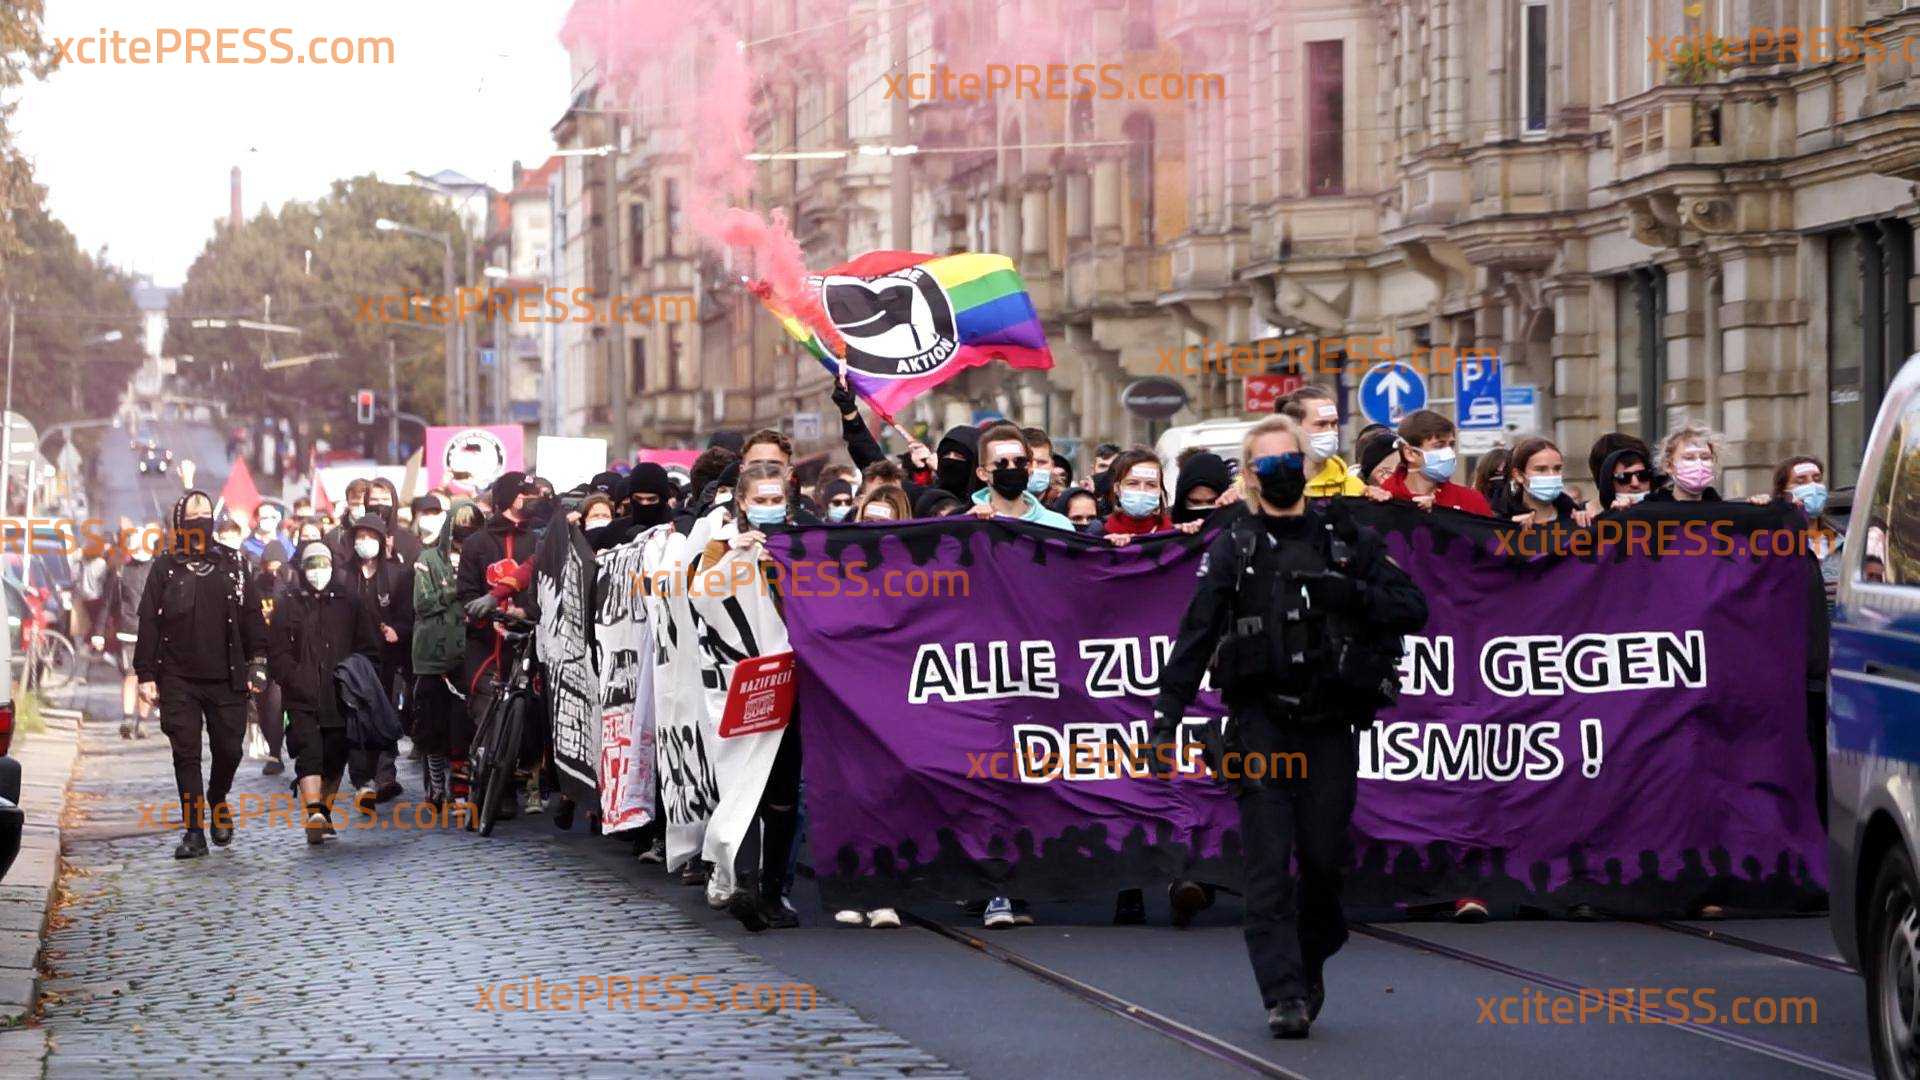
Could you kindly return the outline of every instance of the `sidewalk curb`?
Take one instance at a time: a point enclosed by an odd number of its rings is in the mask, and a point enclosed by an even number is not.
[[[57,892],[62,854],[62,821],[79,755],[80,711],[64,709],[43,709],[46,731],[22,737],[11,753],[21,763],[24,775],[21,802],[26,818],[20,853],[0,884],[0,1045],[9,1049],[0,1059],[14,1060],[12,1048],[26,1037],[14,1034],[37,1005],[40,987],[39,956],[48,927],[48,918]]]

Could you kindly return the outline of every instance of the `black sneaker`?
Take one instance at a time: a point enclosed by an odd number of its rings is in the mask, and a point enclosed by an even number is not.
[[[210,830],[209,837],[213,845],[225,847],[232,842],[234,831],[231,807],[225,803],[215,804],[214,812],[210,816]],[[220,823],[224,820],[225,824]]]
[[[1117,926],[1143,925],[1146,920],[1143,892],[1139,889],[1130,889],[1119,892],[1112,923]]]
[[[1308,1003],[1305,999],[1294,998],[1285,1000],[1268,1011],[1268,1027],[1274,1038],[1303,1039],[1308,1036],[1311,1022]]]
[[[1324,978],[1315,978],[1310,985],[1307,998],[1308,1014],[1309,1021],[1316,1021],[1325,1003],[1326,993]]]
[[[396,780],[379,786],[376,793],[376,801],[382,803],[390,801],[400,796],[404,789]]]
[[[1197,882],[1182,880],[1170,884],[1168,890],[1169,900],[1172,912],[1171,924],[1177,928],[1185,928],[1191,925],[1194,916],[1212,906],[1214,897],[1207,887]]]
[[[131,740],[134,726],[132,718],[124,718],[118,728],[120,737],[125,740]]]
[[[285,772],[285,765],[282,759],[278,758],[268,759],[263,766],[262,771],[262,775],[268,776],[279,775]]]
[[[564,831],[570,830],[575,820],[576,810],[576,803],[571,798],[559,798],[552,819],[553,823],[557,829]]]
[[[199,830],[187,830],[173,853],[178,861],[208,856],[209,851],[205,834]]]
[[[784,905],[779,899],[770,899],[762,898],[761,905],[764,920],[768,929],[778,930],[799,928],[800,924],[797,914]]]
[[[747,931],[755,933],[764,931],[769,928],[769,914],[757,894],[750,889],[739,889],[729,898],[725,910],[739,921]]]

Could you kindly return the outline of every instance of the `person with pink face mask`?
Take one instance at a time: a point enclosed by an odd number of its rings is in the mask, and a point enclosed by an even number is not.
[[[1718,475],[1720,456],[1720,436],[1704,425],[1689,421],[1671,432],[1662,443],[1661,468],[1669,483],[1658,487],[1644,499],[1648,502],[1681,501],[1719,502],[1723,499],[1713,484]]]

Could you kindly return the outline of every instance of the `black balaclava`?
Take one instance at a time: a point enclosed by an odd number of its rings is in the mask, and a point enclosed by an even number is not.
[[[674,511],[669,501],[676,495],[676,488],[663,466],[656,463],[640,463],[635,466],[625,479],[619,497],[627,503],[626,514],[636,528],[643,530],[670,521]],[[633,502],[633,497],[640,492],[658,496],[660,502],[653,506],[643,507]]]
[[[961,425],[952,428],[941,438],[935,449],[936,460],[935,485],[964,501],[981,485],[975,475],[978,459],[977,441],[981,432],[971,425]],[[952,460],[947,456],[952,452],[963,454],[964,460]]]
[[[1186,502],[1193,488],[1203,486],[1211,488],[1219,495],[1224,495],[1231,483],[1231,474],[1226,462],[1216,454],[1205,452],[1195,455],[1179,468],[1174,498],[1169,512],[1173,522],[1177,524],[1205,518],[1212,510],[1192,511],[1187,509]]]
[[[617,473],[609,471],[595,475],[585,486],[593,491],[606,495],[611,499],[618,500],[622,477]]]
[[[508,471],[499,476],[489,488],[489,499],[493,508],[493,515],[499,516],[507,513],[527,485],[527,477],[525,473],[517,471]]]
[[[211,507],[213,500],[210,494],[197,488],[184,493],[173,509],[172,517],[173,535],[171,549],[174,553],[189,559],[195,559],[224,549],[214,542],[215,520],[211,514],[190,518],[186,517],[186,505],[196,496],[204,498]]]

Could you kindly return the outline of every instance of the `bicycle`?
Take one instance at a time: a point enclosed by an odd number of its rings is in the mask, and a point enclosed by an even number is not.
[[[53,614],[48,603],[46,589],[31,588],[24,591],[27,610],[21,620],[21,643],[12,660],[14,686],[53,689],[67,686],[79,671],[80,663],[72,640],[52,626]]]
[[[533,688],[534,655],[533,636],[537,624],[495,611],[487,617],[498,624],[507,650],[513,650],[513,658],[506,664],[508,674],[475,731],[468,757],[472,776],[468,798],[474,812],[468,817],[467,830],[478,829],[481,836],[490,836],[502,803],[512,788],[527,727],[526,711],[540,704]]]

